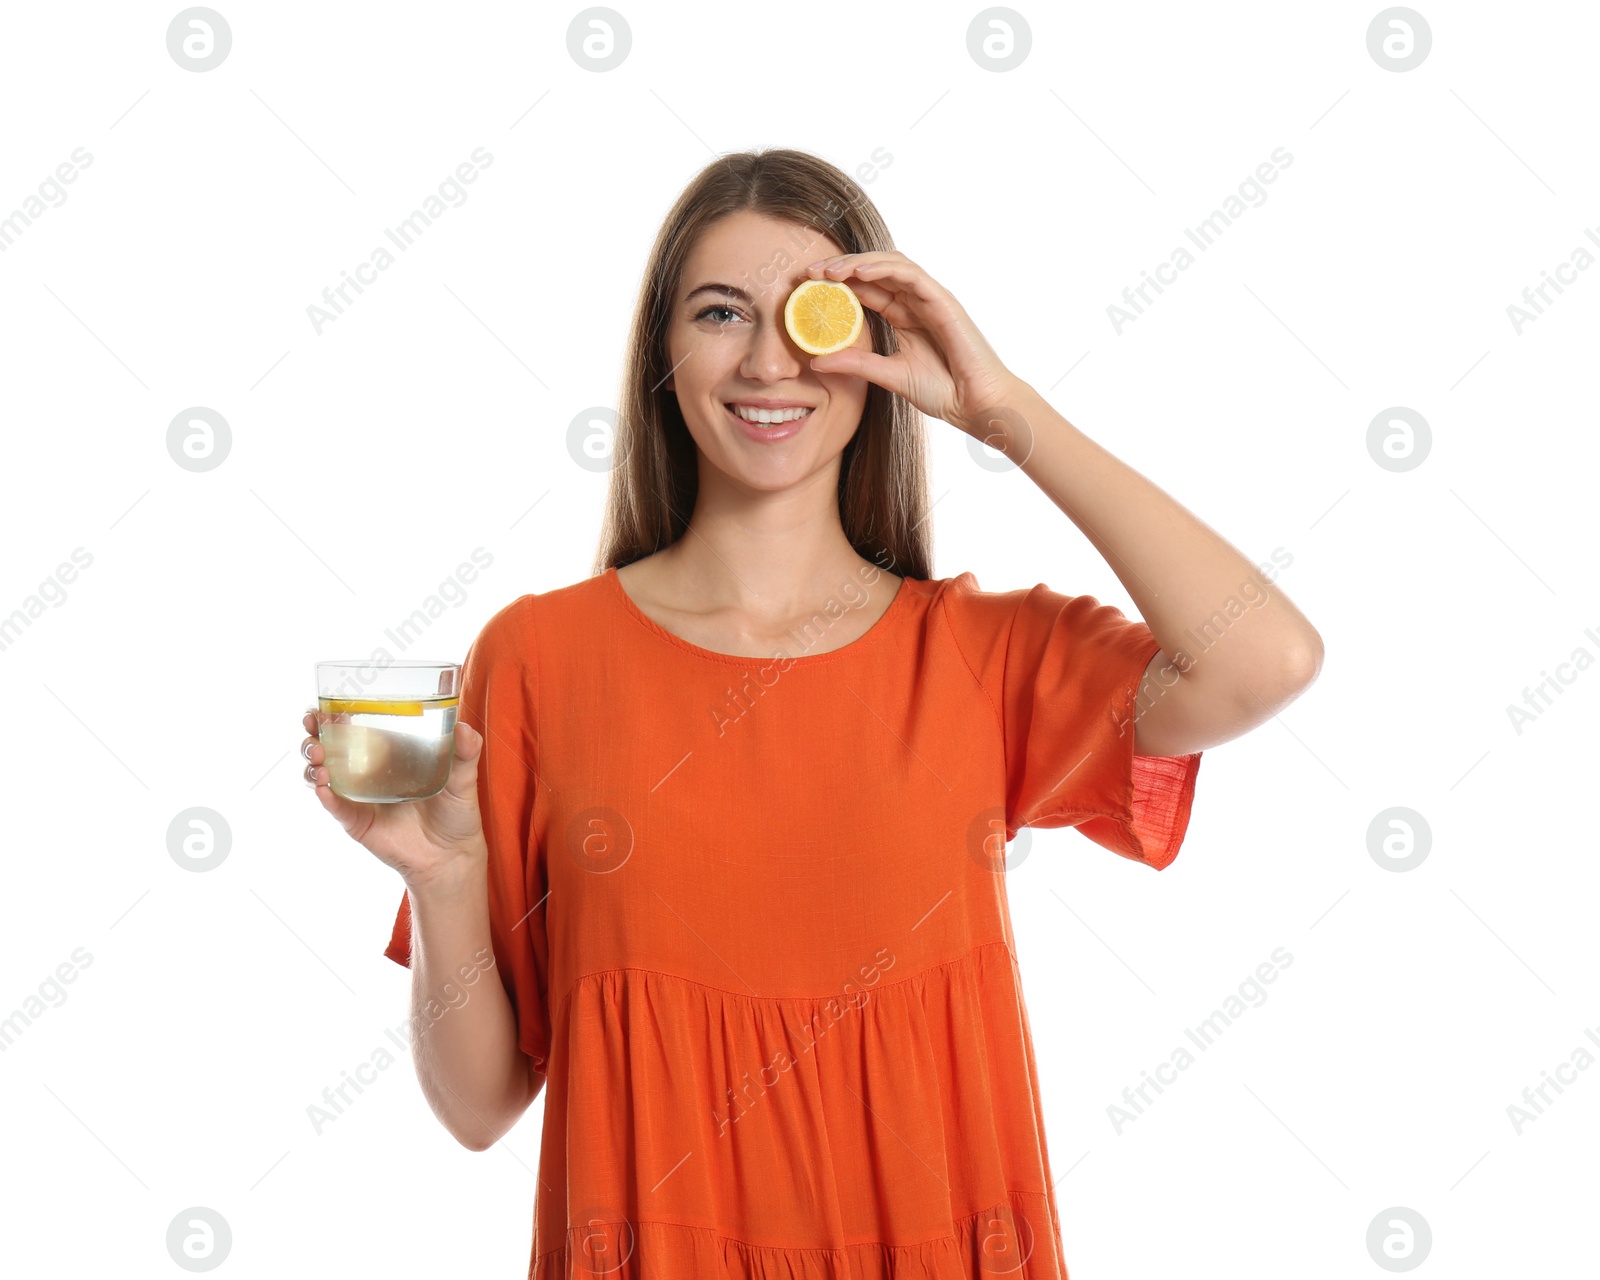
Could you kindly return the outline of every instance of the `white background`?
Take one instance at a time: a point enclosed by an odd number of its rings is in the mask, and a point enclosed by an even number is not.
[[[1519,734],[1506,708],[1580,649],[1600,653],[1590,512],[1600,270],[1587,270],[1518,334],[1506,310],[1600,228],[1592,5],[1423,5],[1433,49],[1413,71],[1385,70],[1366,49],[1378,3],[1024,7],[1032,49],[1013,71],[985,70],[967,50],[976,5],[625,5],[632,51],[614,71],[586,70],[567,50],[575,7],[220,4],[234,45],[214,71],[183,70],[165,47],[177,5],[10,6],[0,49],[0,218],[19,208],[79,146],[93,162],[0,253],[0,410],[6,430],[0,618],[26,603],[80,546],[93,562],[0,653],[11,717],[0,1017],[20,1008],[79,947],[93,960],[3,1051],[8,1272],[172,1275],[167,1225],[190,1205],[220,1212],[234,1233],[223,1274],[521,1275],[527,1261],[543,1100],[489,1153],[466,1152],[433,1119],[404,1055],[319,1136],[306,1110],[405,1022],[409,974],[382,956],[402,886],[337,829],[303,785],[298,750],[315,660],[368,653],[481,546],[494,561],[407,655],[459,661],[484,621],[508,601],[588,574],[606,481],[572,462],[565,429],[580,410],[611,404],[648,243],[683,184],[716,155],[766,144],[808,149],[860,177],[903,250],[959,298],[1005,361],[1075,423],[1260,562],[1293,556],[1277,580],[1326,640],[1321,679],[1275,721],[1205,755],[1185,849],[1159,876],[1066,830],[1039,832],[1009,884],[1073,1277],[1376,1275],[1367,1228],[1395,1205],[1422,1216],[1433,1236],[1423,1275],[1556,1275],[1591,1254],[1600,1071],[1584,1070],[1519,1134],[1506,1111],[1600,1027],[1593,947],[1596,838],[1576,803],[1594,776],[1592,666]],[[972,570],[989,591],[1041,583],[1133,608],[1110,567],[1025,475],[975,466],[954,427],[931,421],[938,577]],[[494,162],[427,234],[319,336],[306,311],[479,146]],[[1293,166],[1120,335],[1106,311],[1280,146]],[[1281,946],[1294,961],[1222,1038],[1119,1135],[1107,1112]],[[167,425],[189,406],[212,407],[232,428],[226,462],[194,474],[168,456]],[[168,856],[168,823],[194,805],[223,815],[232,847],[216,870],[195,874]],[[1391,405],[1421,413],[1433,436],[1422,465],[1395,473],[1368,454],[1368,424]],[[1390,871],[1369,853],[1368,824],[1393,805],[1425,817],[1431,852],[1414,871]]]

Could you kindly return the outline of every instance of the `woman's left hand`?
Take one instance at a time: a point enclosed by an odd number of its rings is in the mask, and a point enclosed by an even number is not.
[[[1010,399],[1018,379],[1005,367],[956,298],[900,251],[885,251],[841,255],[820,260],[807,268],[808,277],[847,282],[865,307],[881,315],[894,330],[899,350],[889,357],[859,346],[812,358],[809,366],[818,373],[860,376],[902,396],[923,413],[948,422],[980,440],[990,433],[982,412]]]

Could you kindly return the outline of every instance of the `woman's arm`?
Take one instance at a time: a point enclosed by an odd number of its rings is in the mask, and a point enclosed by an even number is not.
[[[849,283],[863,305],[881,314],[896,332],[897,351],[887,356],[856,346],[811,359],[810,368],[821,375],[865,377],[1011,457],[1079,528],[1110,564],[1161,646],[1144,675],[1136,721],[1134,752],[1154,756],[1189,754],[1220,744],[1263,722],[1307,687],[1321,670],[1322,642],[1314,627],[1239,552],[1159,488],[1077,430],[1028,384],[1010,372],[953,295],[898,249],[839,255],[808,265],[808,276]]]
[[[1221,744],[1264,722],[1306,689],[1321,671],[1322,639],[1303,614],[1234,547],[1164,491],[1074,427],[1025,381],[1012,380],[1004,393],[969,431],[1008,455],[1078,527],[1111,566],[1161,646],[1147,670],[1139,700],[1135,745],[1137,754],[1157,756],[1188,754]]]
[[[518,1046],[515,1013],[497,970],[482,965],[483,956],[493,956],[488,909],[487,846],[473,857],[455,860],[449,873],[435,876],[425,884],[408,884],[412,924],[410,965],[413,976],[411,1003],[412,1051],[419,1082],[435,1114],[458,1142],[474,1151],[487,1150],[513,1126],[537,1095],[545,1080]]]

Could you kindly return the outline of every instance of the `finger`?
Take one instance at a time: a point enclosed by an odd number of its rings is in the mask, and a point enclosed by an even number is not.
[[[827,269],[826,278],[839,280],[850,279],[865,283],[874,282],[897,295],[908,294],[927,306],[936,306],[950,299],[950,295],[921,268],[901,255],[862,263],[840,263]]]
[[[857,280],[853,280],[848,286],[865,308],[872,310],[881,314],[895,301],[895,293],[879,284]]]
[[[884,251],[845,255],[837,255],[808,265],[807,274],[813,278],[823,276],[836,280],[851,278],[870,279],[887,277],[906,287],[918,281],[933,285],[932,277],[917,264],[898,251]]]
[[[319,764],[323,763],[324,748],[317,737],[312,736],[302,740],[301,753],[304,759],[314,764]]]
[[[807,269],[807,278],[816,279],[825,278],[832,281],[859,280],[869,279],[873,274],[882,274],[881,269],[889,264],[885,261],[877,261],[870,255],[851,255],[840,258],[835,258],[812,264]]]
[[[904,255],[896,251],[869,251],[860,253],[827,256],[808,265],[807,272],[814,277],[836,266],[848,264],[859,266],[867,263],[891,259],[904,259]]]
[[[338,795],[331,787],[326,775],[326,769],[313,766],[313,772],[318,775],[314,782],[308,780],[308,785],[314,785],[316,796],[323,807],[339,824],[348,836],[359,841],[368,823],[363,823],[363,807]]]
[[[813,357],[809,366],[817,373],[862,377],[904,397],[907,393],[901,373],[901,357],[886,357],[861,348],[852,347],[824,356]]]
[[[477,768],[483,744],[483,737],[464,721],[458,721],[454,735],[454,762],[447,779],[445,791],[454,799],[463,800],[476,795],[478,777]],[[457,761],[462,766],[459,770],[453,766]]]
[[[457,720],[453,739],[455,756],[465,762],[476,760],[483,746],[483,736],[464,720]]]

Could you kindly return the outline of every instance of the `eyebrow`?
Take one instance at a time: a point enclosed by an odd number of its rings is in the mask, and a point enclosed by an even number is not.
[[[685,299],[685,306],[701,293],[716,293],[733,297],[747,305],[753,304],[753,299],[750,294],[739,288],[726,284],[708,283],[699,285],[688,294]]]

